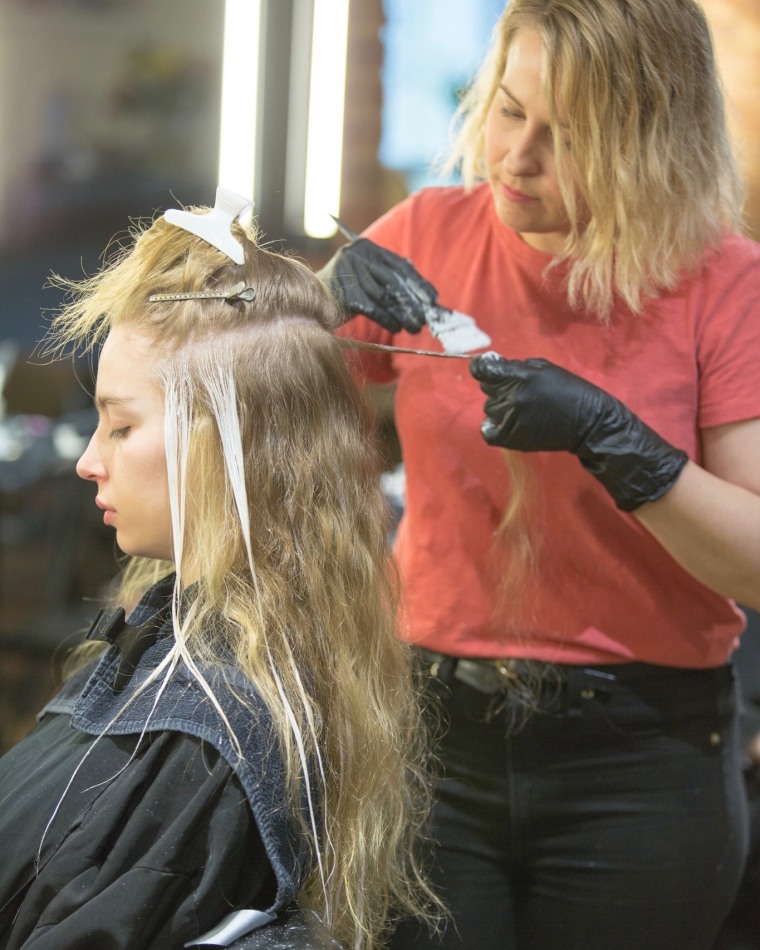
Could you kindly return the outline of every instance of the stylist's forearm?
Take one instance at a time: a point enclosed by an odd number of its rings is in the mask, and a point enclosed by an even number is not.
[[[686,465],[673,487],[657,501],[641,505],[633,514],[681,566],[699,581],[718,593],[732,598],[753,609],[760,609],[760,496],[746,489],[722,480],[691,462]]]

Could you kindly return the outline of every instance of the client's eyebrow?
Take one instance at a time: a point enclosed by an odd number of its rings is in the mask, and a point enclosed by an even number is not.
[[[112,406],[120,407],[126,405],[135,401],[133,397],[123,397],[107,394],[96,394],[94,401],[95,407],[100,411]]]

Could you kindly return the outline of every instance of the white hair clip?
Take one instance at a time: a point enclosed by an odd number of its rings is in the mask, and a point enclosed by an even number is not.
[[[209,212],[201,215],[175,209],[168,209],[163,216],[167,222],[194,234],[216,247],[239,265],[244,263],[244,251],[242,245],[231,234],[231,224],[247,211],[254,207],[254,202],[226,188],[219,186],[216,191],[215,207]]]
[[[193,291],[170,293],[157,293],[149,296],[149,302],[179,301],[192,300],[203,300],[212,299],[233,302],[240,300],[249,302],[255,299],[256,293],[255,289],[247,287],[242,281],[225,291]]]

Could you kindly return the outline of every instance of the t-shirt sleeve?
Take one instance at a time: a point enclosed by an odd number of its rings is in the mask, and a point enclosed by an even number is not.
[[[180,946],[210,929],[233,910],[243,908],[265,909],[271,905],[276,888],[274,876],[244,792],[229,765],[209,746],[192,736],[178,733],[161,733],[148,756],[109,783],[44,864],[27,891],[13,923],[8,950],[52,950],[101,947],[139,947],[148,950]]]
[[[714,264],[704,290],[705,298],[698,307],[697,334],[697,353],[700,388],[698,424],[701,429],[760,417],[760,388],[757,384],[757,375],[760,362],[760,246],[746,238],[736,235],[726,240],[722,254]]]

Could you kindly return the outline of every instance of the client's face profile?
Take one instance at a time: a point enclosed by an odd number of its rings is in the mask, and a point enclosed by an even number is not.
[[[104,523],[115,528],[118,546],[125,554],[171,560],[171,526],[164,433],[164,393],[154,375],[156,349],[154,341],[147,335],[117,327],[111,331],[103,347],[99,362],[95,401],[99,417],[98,426],[77,465],[78,476],[97,483],[96,505],[104,511]]]

